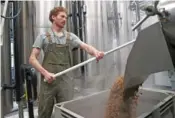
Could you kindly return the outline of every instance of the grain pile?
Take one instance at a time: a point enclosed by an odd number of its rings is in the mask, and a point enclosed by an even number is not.
[[[124,81],[123,77],[118,77],[120,78],[117,78],[111,89],[109,98],[108,99],[107,107],[106,109],[105,118],[136,118],[136,110],[138,98],[138,96],[136,95],[138,91],[138,87],[135,87],[130,89],[124,90]]]

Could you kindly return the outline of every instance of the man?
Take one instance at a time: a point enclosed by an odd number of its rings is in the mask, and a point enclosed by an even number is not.
[[[102,57],[103,59],[104,53],[100,51],[99,51],[93,47],[81,41],[75,34],[68,32],[64,31],[63,29],[67,19],[67,12],[65,8],[61,7],[55,7],[54,9],[50,11],[49,19],[52,23],[51,27],[46,33],[38,35],[35,42],[34,43],[32,51],[29,59],[29,63],[41,73],[41,82],[39,98],[38,114],[39,118],[50,118],[52,113],[54,103],[54,99],[55,97],[57,103],[72,99],[73,95],[73,84],[72,80],[68,78],[66,74],[56,78],[54,78],[54,73],[57,73],[66,69],[70,67],[71,66],[70,59],[70,49],[72,48],[79,47],[84,50],[89,54],[96,57],[98,62]],[[39,62],[37,59],[40,53],[41,49],[43,49],[44,53],[44,59],[42,64],[41,66]],[[48,80],[46,81],[48,82],[44,82],[44,79]]]

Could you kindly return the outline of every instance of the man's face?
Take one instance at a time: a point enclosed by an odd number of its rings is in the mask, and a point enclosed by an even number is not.
[[[63,28],[66,22],[67,18],[67,16],[65,12],[59,12],[57,16],[52,16],[53,22],[54,23],[58,26],[58,27]]]

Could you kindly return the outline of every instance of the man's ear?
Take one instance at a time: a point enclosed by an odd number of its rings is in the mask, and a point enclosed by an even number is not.
[[[55,16],[53,14],[52,17],[51,17],[53,21],[55,20]]]

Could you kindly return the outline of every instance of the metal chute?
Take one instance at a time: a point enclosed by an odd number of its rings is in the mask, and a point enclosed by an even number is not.
[[[158,22],[146,28],[139,33],[137,38],[130,53],[128,57],[125,73],[125,88],[129,88],[135,86],[140,85],[146,80],[149,75],[153,73],[158,72],[169,70],[174,68],[173,65],[170,54],[168,50],[168,49],[165,38],[161,29],[159,22]]]
[[[175,27],[175,23],[173,19],[175,15],[174,10],[173,12],[174,7],[169,7],[174,5],[175,3],[175,2],[171,2],[159,1],[161,2],[156,1],[154,5],[155,6],[149,6],[145,7],[145,11],[147,15],[146,17],[139,22],[133,30],[134,30],[146,20],[151,16],[157,15],[159,19],[157,22],[139,32],[138,36],[134,45],[129,55],[127,62],[125,73],[125,88],[129,88],[134,86],[138,86],[144,83],[144,82],[150,74],[156,73],[158,72],[170,70],[174,68],[173,64],[175,63],[174,58],[175,60],[173,44],[174,46],[174,38],[175,30],[173,30]]]

